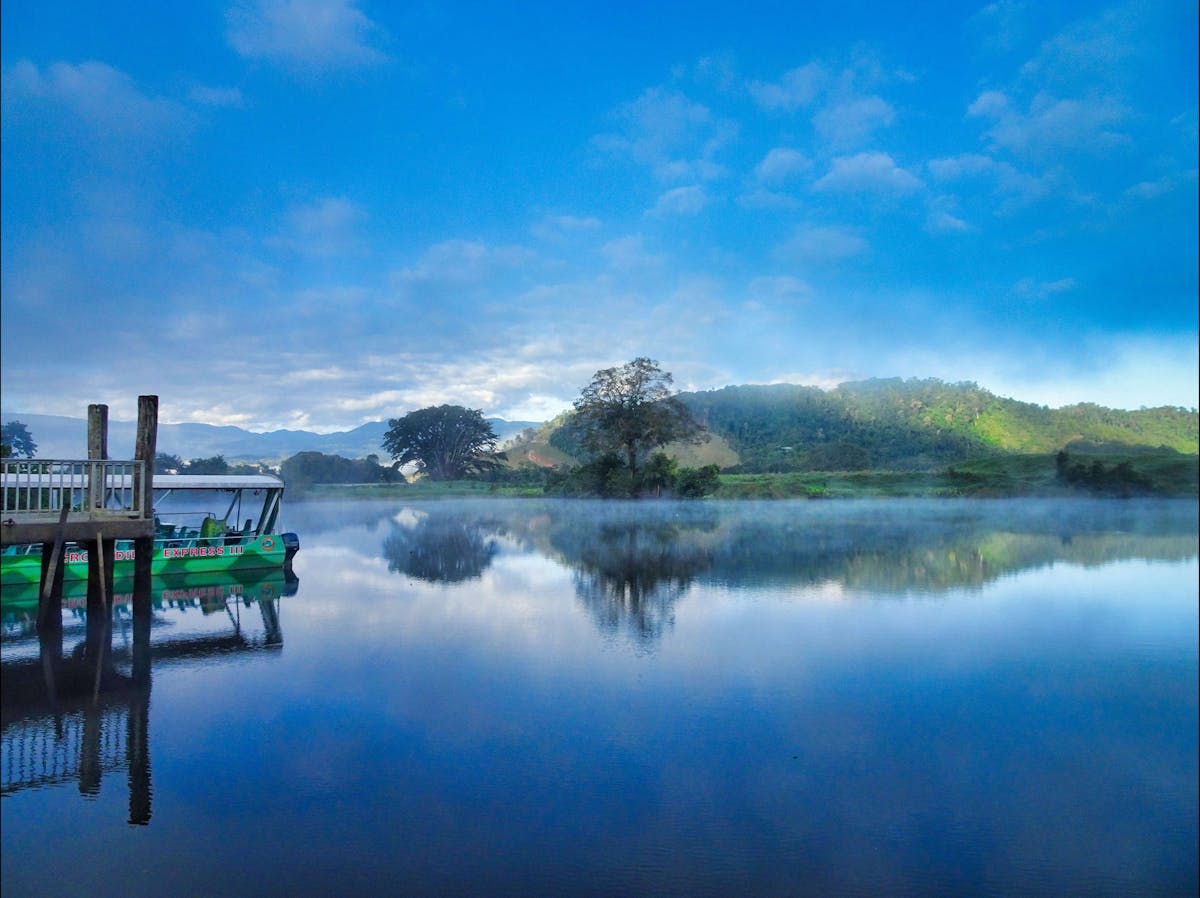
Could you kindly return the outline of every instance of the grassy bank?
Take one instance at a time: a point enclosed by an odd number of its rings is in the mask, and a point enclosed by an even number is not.
[[[1030,497],[1129,496],[1196,497],[1200,494],[1200,460],[1197,456],[1146,452],[1129,454],[1099,453],[1074,454],[1063,460],[1052,454],[998,456],[960,464],[935,472],[868,471],[747,474],[722,474],[714,498],[727,499],[914,497]],[[289,490],[292,496],[311,498],[384,498],[429,499],[464,497],[543,497],[541,486],[467,481],[438,482],[421,480],[410,484],[329,484]]]
[[[544,495],[542,487],[532,486],[497,484],[467,480],[438,482],[426,480],[405,484],[326,484],[314,485],[301,489],[289,489],[288,497],[309,499],[380,498],[428,499],[500,496],[511,497],[540,497]]]
[[[1061,461],[1055,454],[998,456],[959,464],[934,472],[865,471],[738,475],[722,475],[717,498],[794,498],[907,497],[1061,497],[1087,495],[1122,497],[1131,496],[1196,497],[1198,493],[1198,457],[1171,453],[1091,454],[1070,455]]]

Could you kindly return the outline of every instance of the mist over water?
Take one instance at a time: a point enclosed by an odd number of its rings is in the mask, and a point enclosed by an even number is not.
[[[6,894],[160,894],[164,880],[180,893],[282,893],[931,894],[1194,893],[1197,885],[1197,510],[1194,502],[730,502],[424,501],[286,503],[282,527],[301,534],[296,585],[203,584],[164,592],[153,621],[146,788],[135,795],[128,752],[117,751],[85,798],[80,773],[16,782],[31,734],[53,733],[53,712],[12,690],[32,637],[18,610],[5,606],[3,885]],[[130,732],[123,698],[111,696],[98,730]],[[128,823],[135,798],[153,813],[137,827]],[[54,862],[69,831],[75,864]],[[87,724],[88,702],[58,712]],[[113,654],[124,671],[119,625]]]

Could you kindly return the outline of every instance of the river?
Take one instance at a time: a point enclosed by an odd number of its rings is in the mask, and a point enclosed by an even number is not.
[[[195,582],[159,586],[150,638],[150,682],[140,689],[106,689],[48,708],[35,670],[39,647],[26,610],[5,606],[1,886],[5,896],[444,894],[750,895],[1195,894],[1198,886],[1198,513],[1195,502],[1080,501],[621,502],[498,500],[285,502],[284,527],[301,535],[295,581]],[[129,610],[118,606],[111,649],[115,683],[132,667]],[[66,610],[64,653],[87,661],[81,610]]]

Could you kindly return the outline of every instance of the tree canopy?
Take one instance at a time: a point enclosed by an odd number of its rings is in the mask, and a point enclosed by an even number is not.
[[[582,444],[593,451],[620,453],[628,467],[632,488],[637,488],[639,462],[657,448],[674,441],[696,440],[702,430],[688,409],[674,394],[671,374],[662,370],[657,361],[644,357],[639,357],[623,365],[597,371],[574,404],[577,424],[582,432]]]
[[[457,405],[443,405],[411,411],[400,419],[389,419],[389,428],[381,443],[398,465],[414,463],[420,471],[435,480],[461,479],[490,470],[497,466],[499,456],[495,452],[498,438],[480,410],[471,410]]]
[[[220,475],[232,473],[230,466],[223,455],[219,454],[211,457],[192,459],[186,465],[182,473],[204,475]]]
[[[329,455],[314,451],[303,451],[285,459],[280,468],[280,475],[290,489],[300,491],[317,484],[352,483],[390,483],[403,480],[402,475],[392,468],[380,465],[378,456],[372,454],[365,459],[349,459],[336,455]]]
[[[11,421],[0,427],[0,443],[3,457],[12,456],[33,458],[37,450],[37,445],[30,434],[26,425],[18,421]]]

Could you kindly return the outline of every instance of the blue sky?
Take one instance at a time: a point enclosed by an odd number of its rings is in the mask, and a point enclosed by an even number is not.
[[[335,430],[447,401],[514,419],[543,420],[567,406],[596,370],[643,354],[658,359],[684,390],[781,381],[825,385],[865,377],[938,377],[1053,406],[1088,400],[1117,407],[1197,404],[1197,8],[1195,2],[924,4],[859,3],[407,4],[314,0],[166,4],[5,1],[2,8],[2,375],[4,411],[82,416],[89,402],[108,402],[115,418],[133,417],[137,393],[159,393],[162,420]]]

